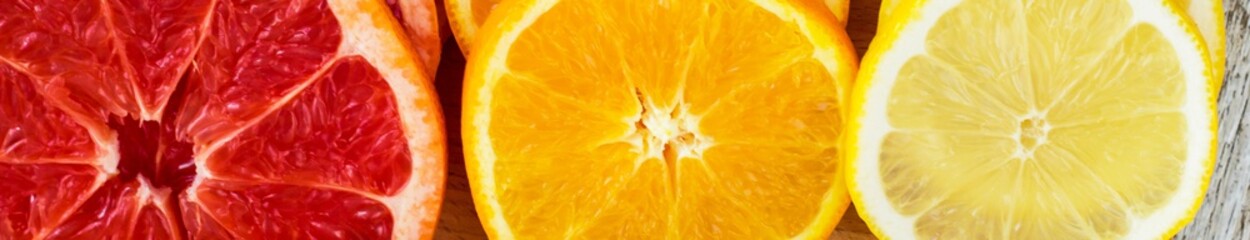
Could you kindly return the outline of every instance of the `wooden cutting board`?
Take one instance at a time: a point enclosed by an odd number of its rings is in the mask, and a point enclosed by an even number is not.
[[[1228,72],[1219,103],[1220,120],[1218,161],[1207,197],[1195,220],[1176,237],[1180,239],[1235,239],[1250,240],[1250,131],[1241,131],[1250,128],[1250,116],[1250,78],[1250,45],[1245,41],[1250,40],[1250,0],[1225,0],[1226,11],[1228,18]],[[487,239],[474,209],[464,164],[463,153],[460,143],[460,117],[461,83],[464,67],[464,60],[454,41],[447,41],[437,78],[437,85],[447,122],[449,149],[448,175],[443,207],[434,239]],[[876,31],[877,11],[881,0],[852,0],[847,31],[861,57]],[[851,240],[876,239],[851,207],[844,216],[831,238]]]

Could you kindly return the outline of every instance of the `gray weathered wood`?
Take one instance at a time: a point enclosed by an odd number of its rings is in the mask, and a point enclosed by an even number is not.
[[[1229,239],[1243,240],[1250,239],[1250,178],[1250,111],[1246,111],[1250,102],[1250,41],[1250,11],[1250,0],[1226,0],[1224,3],[1227,22],[1227,72],[1218,105],[1220,119],[1219,123],[1217,164],[1204,202],[1193,222],[1177,235],[1175,239],[1214,239],[1218,240]]]

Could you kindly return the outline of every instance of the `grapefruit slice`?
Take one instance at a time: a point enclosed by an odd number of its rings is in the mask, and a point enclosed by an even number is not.
[[[834,25],[828,12],[821,3],[777,0],[689,0],[665,1],[519,0],[500,3],[481,34],[466,71],[463,133],[468,173],[480,219],[491,238],[585,239],[728,239],[823,238],[830,234],[848,204],[841,171],[839,140],[843,121],[843,104],[855,67],[854,51],[847,36]]]
[[[877,236],[894,239],[1168,239],[1193,218],[1204,195],[1215,160],[1216,113],[1210,61],[1201,38],[1174,3],[1164,0],[1061,0],[1039,1],[967,0],[930,0],[905,3],[895,13],[907,12],[910,16],[875,37],[857,78],[847,144],[850,161],[848,179],[857,211]]]
[[[462,52],[466,55],[470,52],[472,45],[471,45],[477,33],[489,15],[502,0],[445,0],[446,10],[449,23]],[[835,19],[839,26],[845,26],[849,9],[849,0],[800,0],[807,2],[823,3],[826,5],[821,9],[829,9],[834,14],[831,19]]]
[[[163,1],[24,1],[0,5],[0,67],[0,141],[0,239],[265,239],[298,238],[371,239],[430,239],[440,202],[445,158],[441,116],[425,73],[402,36],[403,30],[382,1],[298,0],[285,1],[189,0],[170,5]]]
[[[396,18],[405,31],[407,37],[412,44],[412,49],[414,49],[417,56],[422,61],[429,78],[433,79],[437,71],[441,55],[443,36],[438,13],[442,10],[434,0],[386,0],[386,4],[390,7],[392,15]]]

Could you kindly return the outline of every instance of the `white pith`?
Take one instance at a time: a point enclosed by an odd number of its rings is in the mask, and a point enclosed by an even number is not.
[[[874,227],[877,234],[889,239],[916,239],[915,216],[904,216],[894,209],[884,191],[878,161],[885,135],[893,131],[886,116],[887,102],[894,84],[896,74],[911,57],[926,54],[925,44],[918,43],[927,39],[928,31],[944,13],[959,4],[961,0],[930,0],[905,13],[896,10],[894,14],[911,14],[903,18],[897,37],[873,44],[890,48],[870,50],[880,54],[877,62],[865,62],[865,65],[875,64],[875,72],[860,72],[860,81],[871,81],[862,92],[865,97],[860,117],[851,121],[858,123],[859,129],[850,129],[857,138],[850,147],[859,149],[850,167],[856,173],[851,176],[853,194],[857,195],[857,204],[869,225]],[[1186,116],[1188,149],[1184,169],[1178,170],[1181,178],[1177,193],[1160,209],[1150,216],[1128,216],[1134,221],[1126,232],[1125,239],[1149,239],[1166,235],[1179,223],[1186,220],[1196,208],[1195,202],[1202,197],[1212,157],[1212,123],[1214,115],[1211,108],[1213,96],[1209,96],[1206,50],[1190,29],[1184,25],[1181,17],[1162,0],[1128,0],[1134,14],[1129,24],[1147,24],[1156,27],[1168,42],[1173,43],[1185,80],[1185,102],[1180,110]]]
[[[1183,9],[1194,22],[1199,32],[1203,38],[1207,46],[1215,74],[1214,75],[1217,86],[1223,82],[1225,58],[1226,45],[1225,31],[1222,0],[1191,0],[1187,9]]]

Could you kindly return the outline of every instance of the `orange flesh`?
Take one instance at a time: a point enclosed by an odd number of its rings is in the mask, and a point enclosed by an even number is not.
[[[847,81],[838,79],[814,56],[818,50],[795,26],[749,1],[676,1],[660,4],[625,1],[565,1],[558,2],[524,30],[508,50],[505,69],[488,69],[501,75],[498,79],[476,80],[494,83],[489,90],[493,101],[480,103],[490,114],[486,132],[495,163],[485,173],[493,175],[502,216],[512,235],[587,238],[641,238],[663,236],[674,239],[792,237],[812,227],[817,215],[828,208],[840,213],[846,202],[825,205],[829,192],[837,196],[838,146],[841,92]],[[493,55],[488,52],[474,52],[475,63]],[[475,115],[467,115],[466,124],[476,121]],[[520,15],[521,9],[506,15]]]

